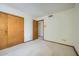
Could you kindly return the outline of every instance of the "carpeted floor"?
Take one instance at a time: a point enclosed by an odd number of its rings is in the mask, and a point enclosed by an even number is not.
[[[76,54],[73,48],[68,46],[62,45],[55,43],[48,42],[40,39],[39,39],[32,41],[20,44],[12,47],[1,50],[0,51],[0,55],[3,56],[1,55],[6,56],[76,56]]]

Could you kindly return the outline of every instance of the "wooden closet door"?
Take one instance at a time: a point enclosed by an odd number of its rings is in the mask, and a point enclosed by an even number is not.
[[[16,39],[17,41],[16,36],[17,38],[17,25],[16,27],[17,23],[16,16],[10,15],[8,15],[8,46],[12,46],[17,44]]]
[[[8,20],[7,22],[8,18],[7,14],[3,13],[0,13],[0,49],[6,48],[7,46],[8,32],[7,34],[8,29],[8,25],[7,27]]]
[[[25,42],[24,41],[24,19],[20,17],[17,17],[17,38],[16,36],[17,40],[17,44]]]
[[[17,43],[23,43],[24,41],[24,19],[20,17],[17,17]]]
[[[23,19],[16,16],[10,15],[8,15],[8,46],[12,46],[23,42],[24,38],[23,40],[24,37],[22,36],[24,35],[23,30]]]

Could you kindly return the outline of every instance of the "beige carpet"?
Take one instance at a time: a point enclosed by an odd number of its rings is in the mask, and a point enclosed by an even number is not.
[[[1,57],[2,55],[7,56],[76,56],[76,54],[73,48],[71,47],[58,44],[49,42],[39,39],[32,41],[21,44],[8,48],[1,50],[0,49],[0,53]]]

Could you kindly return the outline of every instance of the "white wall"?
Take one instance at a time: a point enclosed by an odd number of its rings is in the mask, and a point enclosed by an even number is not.
[[[47,16],[40,17],[38,18],[39,20],[44,19],[45,26],[44,30],[45,28],[44,33],[44,39],[47,40],[57,42],[71,45],[75,47],[79,55],[79,4],[75,4],[75,7],[69,10],[66,10],[52,15],[55,15],[51,18],[50,18]]]
[[[74,46],[78,53],[79,55],[79,4],[75,4],[75,7],[69,10],[66,10],[52,15],[55,15],[51,18],[47,18],[49,17],[47,16],[40,17],[38,18],[39,20],[44,19],[45,26],[44,30],[45,28],[44,33],[44,39],[47,40],[61,43],[72,45]]]
[[[32,40],[32,17],[28,15],[26,14],[28,13],[24,13],[19,10],[18,10],[6,5],[2,5],[1,3],[0,7],[0,11],[6,12],[12,14],[19,16],[25,17],[24,18],[24,41],[27,41]]]
[[[54,14],[52,15],[55,15],[51,18],[50,18],[47,16],[41,17],[44,18],[44,27],[45,25],[44,32],[44,39],[47,40],[57,42],[66,44],[71,45],[73,45],[74,41],[74,37],[75,39],[74,34],[74,30],[75,32],[74,25],[74,15],[73,17],[74,12],[74,8],[67,10]],[[40,18],[39,17],[39,19],[40,19]]]
[[[75,27],[76,31],[74,32],[76,32],[75,37],[75,44],[74,45],[79,55],[79,4],[75,4],[75,24],[76,22]]]
[[[31,17],[27,15],[25,15],[24,24],[24,40],[27,41],[32,40],[33,39],[32,34],[33,36],[32,32],[33,28],[32,30],[33,26],[33,21]]]

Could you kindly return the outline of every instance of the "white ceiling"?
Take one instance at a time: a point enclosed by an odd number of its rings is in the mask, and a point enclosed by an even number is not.
[[[74,4],[72,3],[9,3],[11,4],[6,4],[14,8],[18,9],[27,14],[29,14],[34,17],[39,17],[43,16],[54,13],[62,11],[67,9],[75,7],[74,6]]]

